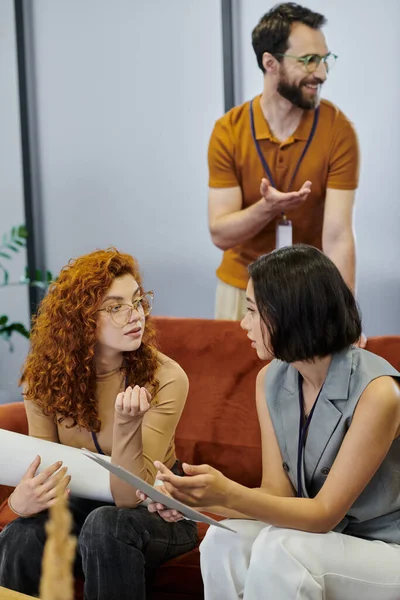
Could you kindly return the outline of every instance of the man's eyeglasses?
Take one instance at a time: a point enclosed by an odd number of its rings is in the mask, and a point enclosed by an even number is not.
[[[120,303],[108,306],[106,308],[100,309],[98,312],[104,311],[108,313],[115,324],[122,327],[129,323],[132,317],[132,314],[135,309],[141,316],[146,317],[151,313],[153,306],[154,294],[153,290],[145,293],[132,302],[132,304],[124,304]]]
[[[338,56],[330,52],[323,56],[316,54],[312,54],[302,57],[298,57],[293,55],[287,54],[277,53],[273,55],[276,56],[292,58],[299,62],[303,64],[307,72],[311,74],[316,71],[321,62],[323,62],[328,73],[331,70],[335,64]]]

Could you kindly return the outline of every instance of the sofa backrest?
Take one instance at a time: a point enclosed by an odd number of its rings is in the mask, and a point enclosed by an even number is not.
[[[188,374],[190,385],[188,399],[176,433],[176,449],[178,458],[193,464],[209,463],[219,469],[227,476],[249,487],[258,487],[261,477],[261,454],[260,433],[255,404],[255,383],[257,374],[265,363],[259,360],[246,335],[241,329],[238,322],[160,317],[154,318],[158,333],[158,339],[161,351],[177,361]],[[400,336],[382,336],[368,339],[367,349],[383,357],[400,371]]]
[[[221,470],[225,475],[245,485],[256,487],[260,484],[261,468],[260,435],[255,404],[255,385],[257,373],[263,366],[238,322],[155,317],[160,350],[178,362],[188,375],[190,385],[188,399],[176,433],[176,449],[178,458],[193,464],[207,463]]]

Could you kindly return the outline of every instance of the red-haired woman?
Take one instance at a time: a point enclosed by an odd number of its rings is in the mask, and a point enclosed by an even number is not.
[[[66,265],[42,302],[32,330],[31,347],[22,375],[30,436],[79,448],[84,447],[112,456],[112,461],[154,484],[156,471],[152,461],[159,459],[172,468],[176,463],[174,434],[187,397],[188,383],[187,376],[178,364],[155,349],[153,329],[147,318],[151,309],[152,293],[144,293],[137,264],[130,255],[110,249],[82,256]],[[70,505],[74,521],[74,532],[78,537],[78,566],[83,568],[86,600],[145,599],[145,571],[193,548],[197,541],[196,525],[188,520],[170,524],[141,507],[134,488],[111,475],[110,486],[115,505],[71,497]],[[70,478],[58,462],[36,475],[40,460],[38,456],[10,498],[9,505],[19,517],[7,526],[0,535],[0,585],[32,596],[38,593],[47,511],[54,501],[57,486],[67,489]]]

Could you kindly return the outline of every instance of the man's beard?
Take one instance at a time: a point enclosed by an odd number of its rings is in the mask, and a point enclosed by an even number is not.
[[[307,82],[302,81],[300,84],[290,84],[284,75],[282,75],[278,84],[277,90],[280,95],[297,107],[306,110],[313,110],[319,105],[319,95],[317,92],[314,96],[306,97],[302,90]],[[319,81],[314,82],[317,84],[323,83]]]

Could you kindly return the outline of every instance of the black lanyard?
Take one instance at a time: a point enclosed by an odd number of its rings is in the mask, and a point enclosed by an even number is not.
[[[261,150],[260,145],[256,137],[255,130],[253,106],[253,100],[250,101],[250,122],[253,141],[256,148],[257,152],[266,174],[272,187],[277,188],[266,160]],[[314,112],[314,118],[312,127],[308,139],[294,171],[287,191],[291,191],[291,188],[300,166],[304,157],[305,156],[312,141],[317,127],[319,116],[319,106]]]
[[[300,410],[299,433],[297,468],[297,497],[301,498],[305,497],[303,492],[301,475],[302,471],[303,453],[305,448],[306,438],[308,430],[316,405],[321,393],[323,386],[321,387],[311,411],[308,416],[304,425],[303,426],[304,414],[304,401],[302,385],[303,379],[299,372],[298,378],[299,400]]]
[[[102,450],[97,438],[97,436],[95,432],[91,432],[92,439],[98,453],[104,455],[106,454],[102,451]],[[125,380],[125,389],[127,388],[128,384],[128,378],[126,375]]]
[[[96,433],[95,432],[91,432],[92,439],[96,448],[97,452],[100,454],[105,455],[105,454],[102,450],[99,444]]]

